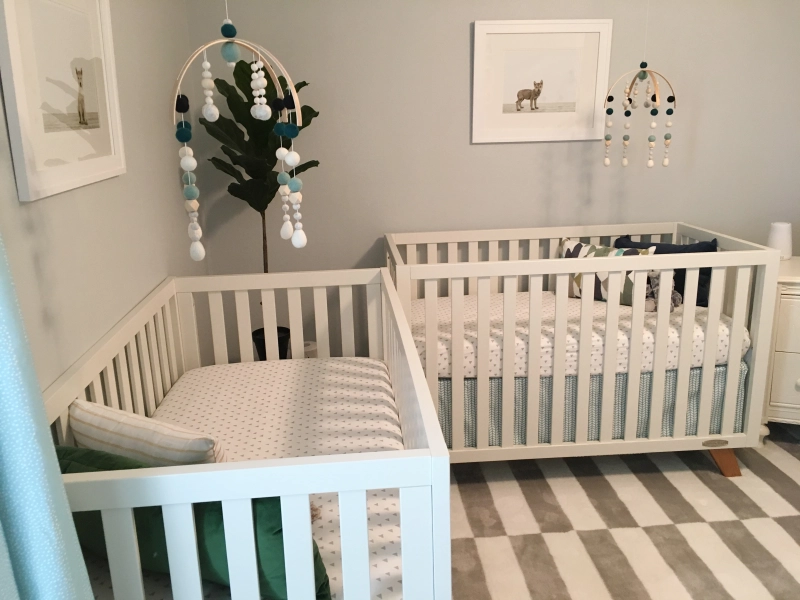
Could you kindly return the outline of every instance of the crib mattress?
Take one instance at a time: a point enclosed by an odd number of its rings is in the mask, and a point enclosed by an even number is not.
[[[542,318],[540,338],[540,377],[547,377],[553,375],[553,354],[555,315],[555,295],[551,292],[542,292]],[[502,377],[503,357],[503,294],[491,294],[490,300],[489,377]],[[529,292],[519,292],[516,299],[515,377],[527,377],[529,334]],[[438,334],[438,378],[452,377],[451,360],[451,298],[437,298]],[[477,377],[477,295],[464,296],[464,377]],[[580,328],[581,299],[568,298],[567,308],[566,375],[577,375]],[[603,367],[606,303],[594,301],[590,369],[592,375],[603,374]],[[632,307],[620,306],[616,373],[627,373],[632,323]],[[412,301],[408,316],[415,344],[424,365],[426,360],[425,327],[425,299]],[[667,348],[667,370],[675,370],[678,365],[683,307],[679,307],[670,315]],[[708,314],[707,308],[697,307],[693,332],[691,367],[702,367]],[[642,372],[652,372],[655,346],[656,313],[645,313],[642,350]],[[727,364],[732,320],[723,314],[719,322],[716,361],[717,365]],[[745,329],[742,357],[750,347],[750,337]]]
[[[153,415],[154,419],[176,424],[217,437],[224,445],[228,461],[266,459],[396,450],[403,450],[400,424],[387,367],[380,361],[367,358],[323,358],[254,362],[202,367],[185,373],[171,389]]]

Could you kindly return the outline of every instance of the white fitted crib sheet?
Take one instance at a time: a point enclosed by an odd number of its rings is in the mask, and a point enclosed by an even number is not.
[[[399,419],[387,367],[380,361],[367,358],[323,358],[254,362],[202,367],[185,373],[172,388],[154,414],[153,418],[179,425],[217,437],[224,445],[228,461],[266,459],[394,450],[403,450]]]
[[[489,377],[502,377],[503,353],[503,294],[490,294],[490,309]],[[519,292],[516,299],[515,377],[527,377],[529,330],[529,292]],[[551,292],[542,292],[542,309],[540,371],[542,377],[552,376],[555,315],[555,295]],[[464,296],[464,377],[477,377],[477,295]],[[443,297],[437,299],[438,331],[438,378],[451,377],[451,298]],[[581,299],[569,298],[567,304],[566,375],[577,375],[580,324]],[[594,301],[590,365],[592,374],[602,374],[603,366],[606,302]],[[627,373],[631,334],[632,307],[620,305],[617,360],[617,373]],[[425,299],[413,301],[408,315],[416,348],[424,365],[426,360],[425,327]],[[684,307],[678,307],[670,316],[667,351],[667,370],[677,369]],[[693,335],[691,367],[702,367],[708,314],[707,308],[697,307]],[[653,367],[657,313],[645,313],[642,350],[642,372],[651,372]],[[719,322],[716,365],[728,364],[731,319],[723,314]],[[750,335],[745,329],[742,356],[750,347]]]

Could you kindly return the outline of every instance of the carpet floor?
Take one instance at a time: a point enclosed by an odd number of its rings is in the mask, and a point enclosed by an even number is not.
[[[743,476],[735,478],[722,477],[706,451],[453,465],[451,479],[453,574],[453,598],[457,600],[515,600],[519,599],[576,600],[633,600],[800,599],[800,427],[770,423],[771,434],[764,448],[736,450]]]

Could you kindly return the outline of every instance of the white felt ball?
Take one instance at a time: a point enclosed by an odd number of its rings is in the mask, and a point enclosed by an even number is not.
[[[197,161],[191,156],[186,156],[181,159],[180,164],[181,168],[185,171],[190,172],[196,169],[197,165]]]
[[[252,80],[250,86],[251,84],[251,89],[255,90],[259,89],[259,87],[258,80]]]
[[[258,113],[259,105],[253,104],[255,105],[251,106],[250,112],[252,117],[257,119],[258,118],[257,113]]]
[[[190,247],[190,257],[195,261],[202,261],[204,258],[206,253],[203,244],[199,241],[193,241]]]
[[[611,162],[610,158],[606,157],[604,160],[604,165],[606,166],[610,166]]]
[[[668,121],[665,123],[666,127],[670,127],[672,126],[672,122],[670,121]]]
[[[212,97],[214,92],[213,91],[213,90],[208,89],[210,90],[204,90],[204,95],[207,97]]]
[[[202,72],[202,77],[206,79],[208,79],[212,78],[212,74],[210,71],[206,70]]]
[[[662,162],[662,166],[667,167],[669,164],[669,158],[664,158]]]
[[[203,116],[210,122],[214,122],[219,119],[220,114],[218,109],[214,104],[208,104],[203,107],[202,112]]]
[[[210,69],[211,65],[210,62],[206,61],[203,61],[201,66],[202,66],[203,69],[206,70]]]
[[[259,78],[258,74],[254,72],[251,75],[251,80],[255,80]]]
[[[290,221],[291,219],[291,218],[288,214],[284,214],[283,217],[283,221]]]
[[[204,89],[209,90],[213,89],[214,87],[214,83],[213,79],[202,79],[201,81],[201,85]]]
[[[299,165],[300,161],[300,155],[294,151],[290,151],[286,156],[285,160],[286,164],[292,167]]]
[[[627,86],[624,90],[624,92],[627,96],[630,92],[630,90]]]
[[[199,208],[199,202],[196,200],[186,200],[184,204],[186,212],[189,213],[197,212]]]
[[[302,220],[302,214],[298,212],[297,212],[293,215],[295,219],[299,221],[301,218]]]
[[[638,105],[636,101],[634,100],[631,105],[631,107],[635,109]]]
[[[606,127],[609,128],[611,128],[613,125],[613,121],[609,120],[606,123]]]
[[[205,103],[206,104],[214,104],[214,101],[212,97],[207,97],[204,99]]]
[[[223,20],[223,24],[232,24],[232,21],[228,18],[227,18]]]
[[[252,63],[250,66],[251,70],[254,72],[258,70],[258,68],[257,63]]]
[[[256,63],[257,70],[258,69],[263,69],[264,65],[263,61],[259,60]]]
[[[268,120],[270,119],[272,115],[272,111],[271,107],[267,106],[266,103],[266,99],[262,98],[261,103],[263,111],[264,117],[263,115],[263,120]]]
[[[285,220],[281,228],[280,233],[281,238],[287,240],[291,238],[293,233],[293,228],[290,220]]]
[[[188,235],[191,241],[199,241],[202,237],[202,230],[199,224],[193,222],[189,224],[188,229]]]
[[[295,211],[299,211],[301,207],[301,205],[299,204],[293,204],[292,207],[293,207]]]
[[[652,168],[654,166],[654,162],[651,158],[649,161],[648,159],[647,166],[648,168]]]
[[[282,209],[284,212],[288,212],[290,209],[289,205],[285,203],[282,205]]]
[[[629,100],[625,100],[623,103],[623,108],[628,108],[626,107],[630,106],[630,102],[627,101]]]
[[[657,123],[654,121],[652,121],[650,125],[650,128],[653,129],[657,128]]]
[[[271,115],[271,111],[268,111],[269,107],[259,104],[257,106],[256,118],[260,120],[265,121],[269,119]]]
[[[302,201],[302,193],[300,192],[292,192],[289,196],[289,200],[293,205],[300,204]]]
[[[622,165],[623,167],[627,167],[629,163],[627,158],[623,158],[622,161]]]
[[[193,151],[190,147],[186,146],[180,148],[179,153],[179,157],[182,158],[189,156],[189,157],[193,156]]]
[[[284,160],[290,151],[286,148],[281,147],[276,150],[276,156],[278,160]]]
[[[236,65],[236,63],[234,62],[227,62],[226,65],[231,68],[234,68]]]
[[[644,105],[645,108],[649,108],[651,104],[649,100],[646,100],[643,105]]]
[[[278,190],[278,193],[282,196],[287,197],[292,193],[288,186],[289,185],[281,185]]]
[[[264,89],[267,87],[268,83],[267,84],[267,79],[263,77],[259,77],[261,78],[257,79],[259,89]]]
[[[296,229],[293,234],[291,238],[292,244],[295,248],[302,248],[306,246],[307,242],[307,238],[305,233],[300,229]]]
[[[630,129],[631,125],[629,122],[626,122],[624,126],[625,129]]]
[[[638,93],[638,89],[634,89],[633,93],[635,97],[637,94],[638,96],[639,91]]]

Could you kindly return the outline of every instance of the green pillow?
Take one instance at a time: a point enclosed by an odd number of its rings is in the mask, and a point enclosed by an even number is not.
[[[268,600],[287,600],[280,498],[262,498],[253,500],[253,518],[256,531],[256,548],[262,598]],[[225,543],[221,502],[194,503],[194,513],[202,579],[224,585],[230,584]],[[161,507],[143,507],[134,509],[134,514],[142,569],[169,574],[166,541]],[[99,451],[63,446],[55,446],[62,473],[75,473],[146,468],[149,466],[135,460]],[[92,553],[105,557],[106,551],[100,511],[72,513],[81,545]],[[331,600],[329,580],[317,546],[314,541],[313,548],[317,600]]]

